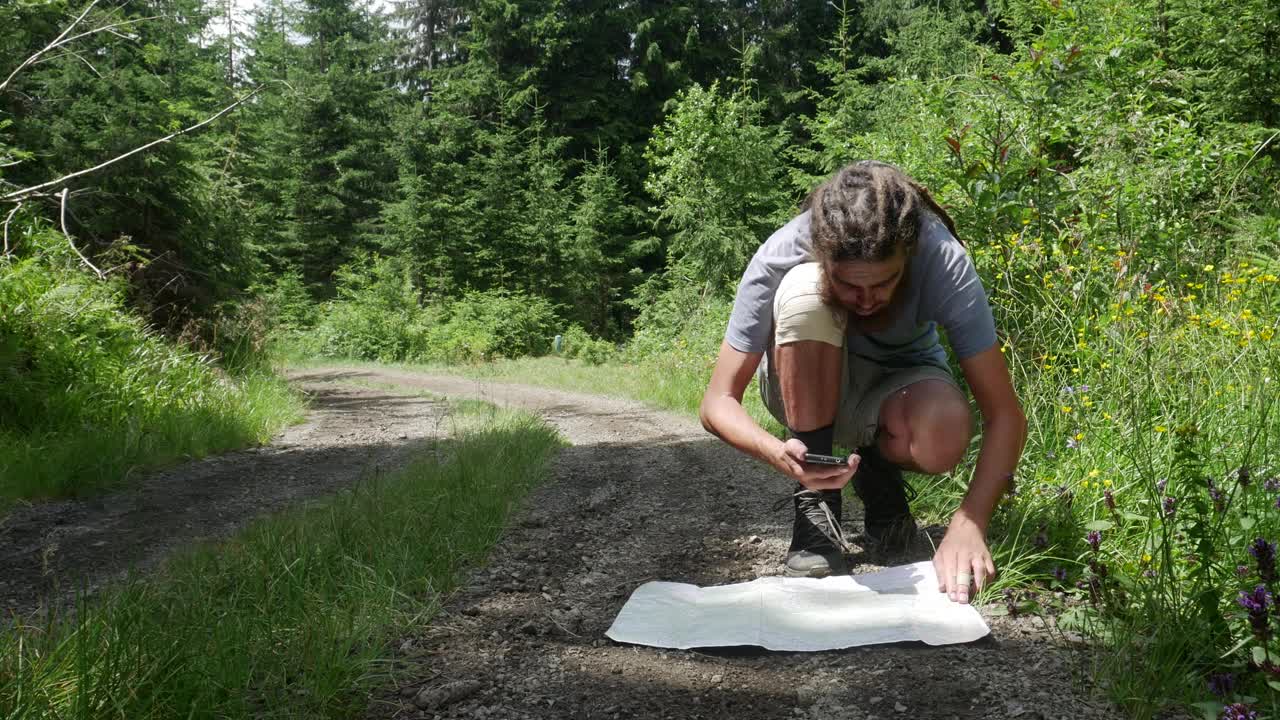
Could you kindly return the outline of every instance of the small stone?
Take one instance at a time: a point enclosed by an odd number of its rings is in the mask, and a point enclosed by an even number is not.
[[[760,536],[756,535],[752,535],[749,539],[750,544],[759,544],[764,540]]]
[[[414,705],[420,709],[440,709],[470,697],[482,688],[483,684],[477,681],[460,681],[448,683],[434,688],[422,688],[413,699]]]
[[[711,682],[714,684],[718,684],[722,682],[724,678],[722,674],[714,674],[711,678]]]
[[[869,699],[870,704],[877,704],[883,700],[883,696],[874,696]]]
[[[908,709],[905,705],[899,702],[895,702],[894,708],[898,713],[904,712]]]

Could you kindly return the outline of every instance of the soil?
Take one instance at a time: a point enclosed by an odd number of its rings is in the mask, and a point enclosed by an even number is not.
[[[603,635],[633,589],[650,580],[722,585],[779,573],[792,522],[790,504],[771,509],[791,491],[777,473],[708,435],[694,419],[622,400],[545,389],[386,369],[328,369],[296,372],[292,379],[313,398],[309,422],[290,429],[269,446],[194,462],[149,476],[125,491],[93,499],[40,504],[17,509],[0,522],[0,608],[23,613],[66,598],[70,588],[100,586],[132,570],[153,568],[178,546],[226,536],[258,515],[328,494],[372,471],[393,467],[427,439],[447,430],[442,403],[416,395],[418,391],[526,408],[554,426],[571,443],[554,460],[549,480],[531,493],[512,517],[485,566],[472,569],[431,620],[392,644],[389,661],[400,681],[374,692],[365,715],[370,718],[833,718],[1102,718],[1118,713],[1084,682],[1083,655],[1041,617],[999,615],[979,607],[993,633],[973,644],[936,647],[911,642],[818,653],[767,652],[756,648],[680,651],[618,644]],[[863,553],[851,559],[854,574],[931,558],[931,545],[923,533],[910,550],[892,557]],[[859,507],[846,508],[846,530],[858,530]],[[403,391],[371,390],[369,384],[402,386]]]

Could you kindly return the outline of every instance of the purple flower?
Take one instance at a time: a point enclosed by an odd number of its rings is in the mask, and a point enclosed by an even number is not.
[[[1247,466],[1241,466],[1237,471],[1237,482],[1242,487],[1246,487],[1250,484],[1251,474]]]
[[[1109,489],[1104,491],[1104,501],[1107,508],[1112,511],[1116,511],[1116,503],[1113,492]]]
[[[1165,517],[1173,517],[1176,511],[1176,500],[1172,497],[1165,497],[1162,502],[1163,513]]]
[[[1167,479],[1161,479],[1156,482],[1156,488],[1159,494],[1163,494],[1166,490],[1168,481]]]
[[[1224,707],[1220,720],[1257,720],[1258,714],[1247,705],[1242,703],[1236,703]]]
[[[1264,583],[1270,583],[1276,580],[1276,544],[1267,541],[1260,536],[1254,540],[1248,551],[1250,555],[1254,557],[1257,563],[1259,576]]]
[[[1055,567],[1052,572],[1053,577],[1060,583],[1064,583],[1067,578],[1067,572],[1064,568],[1060,567]]]
[[[1087,384],[1081,384],[1076,389],[1078,392],[1085,393],[1089,392],[1090,386]]]
[[[1278,509],[1280,509],[1280,497],[1277,497],[1276,502],[1275,500],[1274,506]]]
[[[1208,492],[1214,506],[1215,511],[1220,513],[1224,511],[1225,505],[1225,497],[1221,490],[1217,488],[1211,477],[1207,479]]]
[[[1156,577],[1157,574],[1154,569],[1150,568],[1146,568],[1142,573],[1142,577],[1152,578]]]
[[[1236,569],[1236,573],[1239,577],[1243,577],[1247,576],[1250,572],[1250,568],[1246,565],[1238,565]]]
[[[1268,629],[1268,609],[1272,601],[1272,597],[1265,585],[1258,584],[1253,591],[1240,591],[1238,604],[1248,612],[1250,624],[1255,637],[1265,639]]]
[[[1075,390],[1072,386],[1068,385],[1063,387],[1061,391],[1062,394],[1070,395],[1074,394]]]
[[[1218,673],[1210,676],[1208,682],[1209,691],[1214,695],[1218,697],[1225,697],[1231,693],[1234,688],[1234,675],[1230,673]]]
[[[1095,553],[1099,550],[1101,539],[1101,533],[1096,530],[1090,530],[1087,534],[1085,539]]]
[[[1272,492],[1280,491],[1280,477],[1271,477],[1264,481],[1263,486],[1265,490]]]
[[[1075,437],[1071,437],[1066,440],[1066,447],[1069,449],[1078,449],[1080,445],[1079,441],[1074,438]]]

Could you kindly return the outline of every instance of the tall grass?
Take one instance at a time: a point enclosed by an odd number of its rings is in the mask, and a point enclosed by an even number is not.
[[[268,440],[279,428],[301,417],[304,402],[282,382],[263,371],[250,371],[240,377],[229,377],[206,357],[187,351],[146,328],[141,319],[126,308],[123,283],[98,281],[73,266],[62,265],[55,257],[0,258],[0,484],[0,506],[15,499],[62,497],[93,491],[116,483],[135,470]]]
[[[0,632],[0,716],[8,718],[99,718],[352,717],[364,711],[367,689],[389,671],[380,661],[396,631],[430,616],[460,568],[477,562],[497,538],[509,512],[544,475],[548,461],[561,442],[553,430],[530,416],[472,403],[454,407],[455,439],[437,444],[407,467],[391,475],[370,478],[330,500],[259,522],[227,543],[195,550],[171,562],[163,575],[152,580],[136,579],[98,599],[83,600],[74,614],[57,616],[39,624],[19,623]]]

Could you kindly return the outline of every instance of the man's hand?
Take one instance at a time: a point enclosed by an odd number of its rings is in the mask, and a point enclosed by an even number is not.
[[[806,464],[803,458],[808,450],[804,443],[794,437],[779,445],[775,451],[769,458],[770,463],[777,469],[810,490],[827,490],[840,489],[850,481],[860,462],[860,456],[854,454],[849,457],[847,465],[843,467]]]
[[[938,579],[940,592],[946,592],[951,600],[967,605],[971,596],[971,587],[976,588],[974,594],[982,589],[987,582],[995,577],[996,571],[986,543],[984,528],[958,512],[952,520],[942,542],[937,549],[933,562]]]

